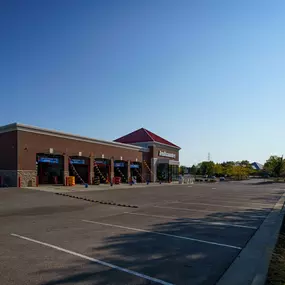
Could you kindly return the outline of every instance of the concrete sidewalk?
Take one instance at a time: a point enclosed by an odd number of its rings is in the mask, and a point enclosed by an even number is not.
[[[184,184],[180,184],[177,182],[173,182],[171,183],[161,183],[163,184],[155,183],[149,183],[148,185],[145,183],[136,184],[132,185],[126,184],[122,184],[110,186],[110,184],[90,185],[86,188],[85,189],[85,185],[66,186],[48,185],[40,185],[37,187],[26,187],[24,188],[43,191],[50,192],[65,193],[76,192],[80,192],[101,191],[112,190],[129,189],[136,188],[157,187],[173,186],[182,185],[186,185]]]

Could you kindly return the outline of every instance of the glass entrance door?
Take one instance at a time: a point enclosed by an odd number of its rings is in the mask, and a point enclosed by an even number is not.
[[[164,182],[168,182],[169,176],[169,165],[166,163],[160,163],[159,165],[158,163],[157,170],[157,180],[160,181]]]

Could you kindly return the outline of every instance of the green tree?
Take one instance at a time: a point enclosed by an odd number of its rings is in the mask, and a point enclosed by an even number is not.
[[[275,156],[271,156],[266,162],[264,166],[264,169],[273,176],[276,177],[280,177],[283,172],[285,168],[285,161],[282,155],[281,157]]]
[[[197,173],[197,167],[195,165],[192,165],[191,169],[190,167],[190,174],[192,175],[196,175]]]
[[[215,175],[219,176],[218,177],[223,175],[225,174],[225,170],[223,166],[221,164],[217,163],[216,165],[215,163],[214,170]]]
[[[247,160],[243,160],[240,162],[240,166],[241,165],[248,168],[248,169],[252,169],[252,167],[249,161]]]
[[[179,174],[184,175],[186,171],[185,172],[186,166],[180,166],[179,169]]]
[[[214,172],[215,168],[215,163],[212,161],[205,161],[201,163],[199,169],[200,167],[200,173],[203,175],[213,175],[215,171]]]
[[[245,166],[241,165],[235,165],[234,167],[233,165],[230,171],[230,176],[232,176],[234,178],[238,180],[246,179],[249,175],[249,168]]]

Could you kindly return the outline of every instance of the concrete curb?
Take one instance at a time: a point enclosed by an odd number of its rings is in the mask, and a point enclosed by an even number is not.
[[[100,186],[97,188],[94,187],[94,185],[89,185],[88,189],[82,186],[82,188],[78,186],[77,187],[67,186],[43,187],[44,186],[32,187],[23,187],[23,188],[41,191],[53,193],[57,193],[59,192],[63,193],[84,192],[90,192],[105,191],[114,190],[119,191],[117,190],[136,189],[140,189],[150,187],[179,186],[192,185],[190,184],[189,184],[167,183],[163,184],[159,184],[139,185],[134,185],[130,186],[129,184],[123,185],[110,186],[108,185]]]
[[[216,284],[217,285],[259,285],[264,285],[266,281],[268,269],[272,254],[276,244],[283,219],[285,211],[284,205],[285,199],[285,192],[275,205],[267,217],[230,266]]]

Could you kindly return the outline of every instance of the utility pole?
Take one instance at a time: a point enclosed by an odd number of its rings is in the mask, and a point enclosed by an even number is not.
[[[209,151],[208,156],[208,161],[211,161],[211,155]]]

